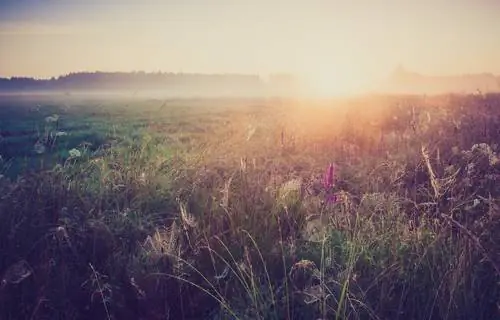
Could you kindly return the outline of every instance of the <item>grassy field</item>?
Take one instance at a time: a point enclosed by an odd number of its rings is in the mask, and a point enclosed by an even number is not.
[[[374,96],[332,101],[213,99],[200,100],[90,99],[71,97],[0,97],[0,319],[500,319],[500,94],[460,96]]]

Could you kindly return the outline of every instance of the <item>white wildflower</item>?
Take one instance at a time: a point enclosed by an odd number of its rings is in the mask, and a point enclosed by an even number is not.
[[[74,149],[69,150],[69,154],[70,158],[76,158],[81,157],[81,153],[78,149],[72,148]]]

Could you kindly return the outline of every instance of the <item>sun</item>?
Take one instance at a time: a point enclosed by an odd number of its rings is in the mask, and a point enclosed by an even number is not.
[[[336,71],[332,71],[316,73],[310,77],[308,82],[310,87],[311,94],[320,97],[328,97],[348,95],[360,93],[362,90],[362,80],[354,73]]]

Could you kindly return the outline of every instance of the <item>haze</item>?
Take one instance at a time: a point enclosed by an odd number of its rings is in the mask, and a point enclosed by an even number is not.
[[[51,77],[78,71],[130,71],[134,70],[211,73],[245,73],[265,75],[280,72],[288,72],[302,76],[316,93],[352,92],[366,89],[389,73],[396,65],[401,64],[422,73],[436,75],[490,72],[500,74],[500,0],[467,0],[401,1],[379,0],[353,1],[289,1],[267,0],[242,1],[216,0],[208,1],[182,0],[146,1],[90,0],[0,0],[0,76],[18,76]]]

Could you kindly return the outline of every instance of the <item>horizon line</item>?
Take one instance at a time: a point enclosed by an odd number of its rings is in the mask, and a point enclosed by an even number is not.
[[[136,70],[125,71],[121,70],[110,71],[96,70],[81,70],[77,71],[73,71],[56,75],[48,76],[18,75],[4,75],[0,74],[0,79],[9,79],[7,80],[27,78],[35,80],[51,80],[76,74],[141,74],[151,75],[156,74],[179,75],[219,76],[254,76],[263,79],[267,77],[280,76],[289,76],[299,79],[304,78],[304,73],[283,71],[261,73],[241,72],[200,72],[194,71],[190,72],[178,71],[166,71],[160,70],[156,71]],[[430,77],[447,77],[470,76],[478,75],[500,77],[500,74],[496,74],[488,71],[476,72],[467,72],[451,74],[430,74],[422,73],[408,68],[397,66],[386,73],[386,77],[391,77],[394,73],[402,72],[414,75]]]

